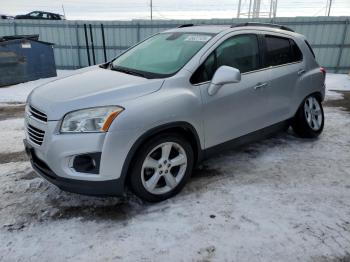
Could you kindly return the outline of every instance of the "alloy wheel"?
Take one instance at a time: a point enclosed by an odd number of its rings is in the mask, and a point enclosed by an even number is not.
[[[142,183],[144,187],[149,193],[158,195],[167,193],[174,189],[181,181],[185,174],[187,167],[187,156],[185,151],[183,147],[177,143],[173,142],[166,142],[157,146],[150,151],[146,157],[143,163],[141,170],[141,175]]]
[[[317,99],[316,98],[311,96],[305,100],[304,106],[304,110],[306,119],[309,126],[312,130],[317,131],[321,128],[323,119],[321,108],[321,107]]]

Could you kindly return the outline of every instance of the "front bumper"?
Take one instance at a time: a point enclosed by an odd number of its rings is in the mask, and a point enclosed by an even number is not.
[[[87,195],[108,196],[119,196],[123,194],[124,188],[124,181],[121,179],[117,179],[101,181],[91,181],[71,179],[58,176],[54,173],[46,163],[37,157],[34,148],[24,139],[25,148],[26,152],[30,159],[31,164],[36,173],[37,173],[44,178],[61,189],[65,191]]]

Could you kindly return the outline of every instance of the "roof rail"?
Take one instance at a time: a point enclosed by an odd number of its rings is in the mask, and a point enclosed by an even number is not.
[[[267,27],[276,28],[288,31],[294,32],[295,31],[290,28],[282,25],[269,23],[250,22],[249,22],[245,22],[247,23],[243,23],[232,25],[231,28],[237,27],[252,26],[256,26]]]
[[[177,27],[178,28],[191,27],[195,25],[193,24],[183,24]]]

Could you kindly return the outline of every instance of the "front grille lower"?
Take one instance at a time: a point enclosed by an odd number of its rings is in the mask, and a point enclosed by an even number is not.
[[[43,142],[45,134],[45,131],[39,129],[29,124],[27,126],[27,130],[30,141],[31,141],[36,144],[40,146]]]
[[[47,122],[47,116],[46,114],[31,106],[29,106],[29,111],[31,112],[29,112],[32,116],[32,117],[44,122]]]

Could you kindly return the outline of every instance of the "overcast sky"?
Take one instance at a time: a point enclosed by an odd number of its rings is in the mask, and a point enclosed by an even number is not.
[[[27,13],[34,10],[41,10],[62,13],[62,4],[64,7],[67,19],[81,19],[118,20],[145,19],[150,19],[149,4],[151,0],[0,0],[0,13],[12,15]],[[180,19],[213,18],[231,18],[237,15],[238,0],[153,0],[153,15],[155,19]],[[326,0],[278,0],[278,7],[277,16],[283,17],[290,16],[325,16]],[[331,15],[338,16],[350,15],[350,0],[333,0]],[[270,0],[262,0],[262,11],[268,11],[268,8]],[[249,0],[242,0],[244,12],[248,7]]]

